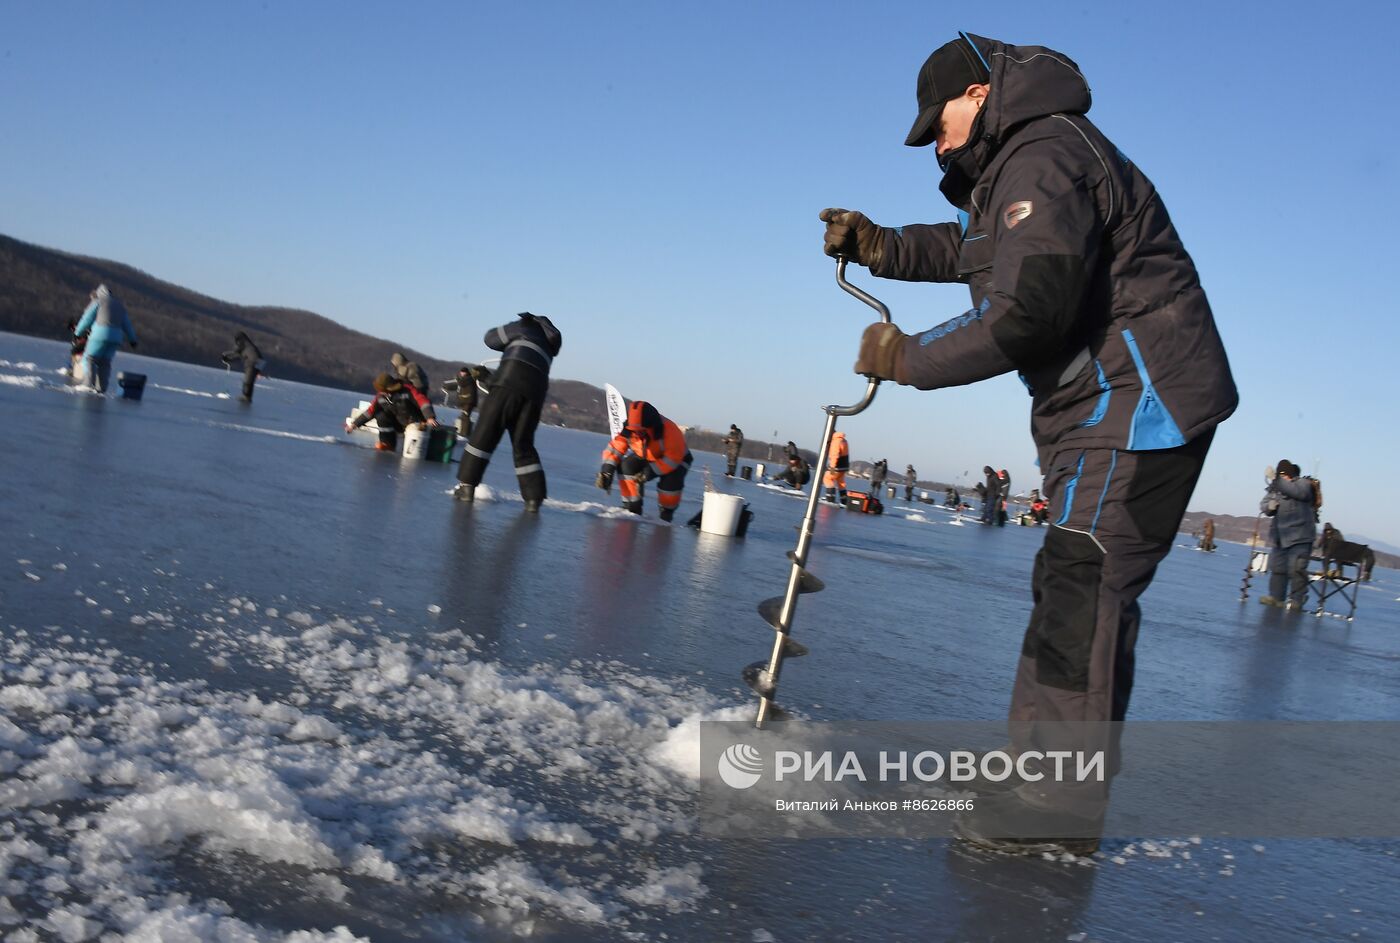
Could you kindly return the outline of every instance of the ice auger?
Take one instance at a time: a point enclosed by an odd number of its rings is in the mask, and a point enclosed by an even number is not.
[[[1248,598],[1250,584],[1257,566],[1262,565],[1262,561],[1267,561],[1269,554],[1268,550],[1260,551],[1258,545],[1260,528],[1265,512],[1261,503],[1261,509],[1256,518],[1253,533],[1250,539],[1249,548],[1250,552],[1244,570],[1240,593],[1240,602],[1245,603]],[[1273,466],[1268,466],[1265,471],[1266,488],[1273,480],[1275,476],[1275,470]]]
[[[860,401],[851,406],[825,406],[826,420],[816,465],[810,480],[811,488],[804,517],[800,526],[796,549],[786,554],[791,564],[785,595],[764,600],[758,606],[758,613],[776,630],[772,650],[767,660],[753,663],[743,670],[743,679],[760,697],[754,726],[760,727],[780,710],[773,701],[784,658],[807,655],[809,649],[789,637],[799,595],[822,591],[824,584],[805,568],[814,535],[816,513],[827,463],[827,453],[835,430],[837,418],[858,415],[872,403],[880,381],[871,377]],[[848,282],[845,277],[846,258],[838,258],[835,278],[841,288],[878,312],[882,321],[888,324],[891,320],[888,308],[868,293]]]

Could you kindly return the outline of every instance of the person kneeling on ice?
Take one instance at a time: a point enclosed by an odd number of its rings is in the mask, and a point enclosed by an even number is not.
[[[76,316],[69,319],[66,327],[70,342],[70,364],[60,372],[77,380],[82,378],[82,366],[87,337],[79,337],[75,335],[79,320]]]
[[[398,434],[411,425],[424,423],[435,428],[438,424],[431,402],[415,387],[385,373],[380,373],[374,382],[375,396],[368,408],[345,426],[346,433],[352,432],[374,419],[378,428],[377,450],[393,451],[396,447]]]
[[[799,491],[807,484],[810,478],[810,465],[798,455],[789,456],[787,469],[773,478],[775,483],[784,483]]]
[[[630,403],[625,429],[612,439],[602,454],[602,466],[595,483],[605,491],[610,491],[615,473],[621,471],[620,491],[623,507],[632,513],[641,515],[643,506],[642,487],[647,480],[658,479],[657,500],[662,521],[671,521],[680,503],[686,474],[693,460],[681,429],[644,400]]]
[[[85,387],[104,393],[108,385],[113,358],[124,336],[133,350],[137,347],[137,337],[124,304],[102,283],[91,293],[90,302],[74,332],[75,344],[78,339],[86,338],[83,360],[84,375],[81,379]]]
[[[1033,522],[1037,525],[1047,524],[1049,516],[1048,502],[1039,494],[1038,490],[1033,490],[1030,505],[1030,512]]]

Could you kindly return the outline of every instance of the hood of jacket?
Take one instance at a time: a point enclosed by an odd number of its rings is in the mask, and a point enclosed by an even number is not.
[[[990,90],[985,108],[983,135],[998,143],[1003,142],[1017,126],[1032,119],[1059,113],[1086,114],[1092,105],[1091,90],[1077,64],[1062,53],[1040,46],[1015,46],[971,35],[972,41],[985,53],[990,64]]]
[[[974,122],[967,144],[943,156],[945,171],[944,193],[954,205],[962,207],[981,174],[1018,127],[1031,120],[1058,113],[1086,114],[1092,103],[1090,87],[1076,63],[1062,53],[1040,46],[1013,46],[994,39],[966,34],[988,65],[990,76],[988,97]]]
[[[521,312],[518,317],[522,324],[535,329],[530,332],[538,336],[531,338],[547,349],[551,357],[557,356],[562,348],[562,334],[547,316],[535,315],[529,312]]]
[[[628,417],[625,429],[631,435],[644,435],[656,441],[661,441],[664,437],[664,421],[658,410],[647,401],[634,401],[628,407]]]

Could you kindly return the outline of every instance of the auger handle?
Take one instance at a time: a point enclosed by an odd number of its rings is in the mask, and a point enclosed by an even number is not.
[[[862,289],[850,283],[845,276],[848,259],[842,255],[837,258],[836,281],[841,288],[875,310],[883,323],[891,323],[890,312],[886,305]],[[877,389],[881,381],[873,378],[869,378],[865,393],[861,400],[854,405],[845,407],[832,405],[824,408],[827,413],[834,416],[854,416],[865,410],[873,401]]]
[[[795,551],[786,591],[779,614],[779,623],[764,675],[768,680],[769,692],[760,694],[755,726],[760,730],[769,719],[784,657],[785,644],[794,619],[801,580],[815,533],[816,514],[827,464],[828,453],[838,417],[853,416],[863,411],[872,403],[880,381],[870,377],[864,396],[858,403],[848,407],[834,406],[823,407],[827,417],[816,464],[811,477],[811,488]],[[841,288],[877,311],[883,323],[892,323],[888,307],[860,288],[849,283],[845,277],[847,258],[838,256],[836,271],[837,282]]]

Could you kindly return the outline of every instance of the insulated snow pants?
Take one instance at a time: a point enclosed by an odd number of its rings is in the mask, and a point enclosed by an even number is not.
[[[844,505],[846,498],[846,478],[847,472],[843,470],[829,469],[823,474],[823,484],[826,490],[825,499],[830,502],[837,502],[839,493],[839,503]]]
[[[100,392],[106,392],[109,385],[113,359],[111,355],[105,356],[95,356],[91,353],[87,353],[84,359],[86,370],[86,375],[84,381],[88,386]]]
[[[1283,600],[1286,592],[1289,601],[1301,609],[1307,602],[1308,590],[1307,568],[1311,555],[1311,542],[1304,542],[1285,548],[1275,548],[1270,552],[1269,569],[1269,595],[1278,600]]]
[[[247,401],[251,401],[256,380],[260,373],[259,364],[255,362],[253,363],[245,363],[241,393],[243,400]]]
[[[495,387],[485,399],[470,437],[465,444],[458,475],[463,484],[474,487],[480,483],[494,451],[503,435],[509,430],[520,493],[525,500],[543,501],[546,497],[546,478],[534,441],[545,399],[545,390],[533,395],[506,387]]]
[[[648,480],[655,478],[657,482],[657,504],[664,518],[669,520],[680,504],[686,475],[693,461],[691,453],[687,452],[681,464],[671,471],[659,476],[652,471],[648,462],[631,451],[622,457],[618,467],[620,497],[624,508],[634,513],[642,514],[643,498],[641,485],[634,478],[639,474],[645,474]]]
[[[1182,446],[1167,450],[1131,452],[1107,449],[1068,449],[1056,455],[1048,466],[1043,491],[1051,503],[1051,526],[1035,562],[1032,589],[1034,605],[1018,663],[1009,716],[1013,750],[1104,752],[1106,781],[1056,785],[1048,778],[1017,790],[1029,802],[1090,818],[1100,817],[1107,806],[1109,781],[1118,768],[1118,725],[1126,716],[1134,675],[1134,650],[1140,622],[1139,595],[1149,586],[1158,565],[1171,548],[1213,437],[1213,430]]]
[[[404,426],[390,409],[377,410],[374,418],[378,431],[378,442],[386,449],[396,449],[399,434],[404,431]]]

